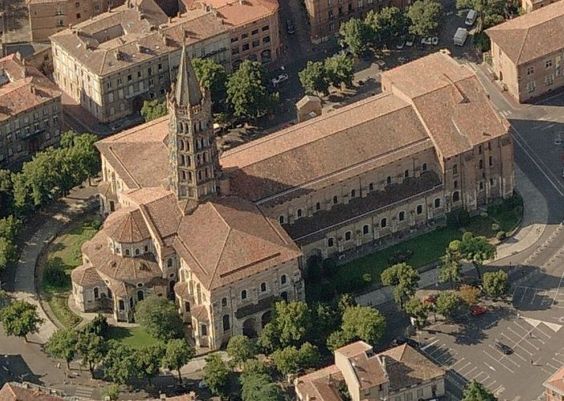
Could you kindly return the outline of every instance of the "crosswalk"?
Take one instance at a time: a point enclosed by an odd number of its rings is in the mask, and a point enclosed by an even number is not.
[[[75,389],[74,396],[80,398],[88,399],[92,399],[93,391],[94,393],[94,388],[90,387],[81,386],[77,386]]]

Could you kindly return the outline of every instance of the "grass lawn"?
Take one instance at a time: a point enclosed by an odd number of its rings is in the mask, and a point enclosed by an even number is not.
[[[435,261],[444,254],[444,250],[451,241],[462,237],[462,232],[455,228],[445,227],[409,240],[358,259],[338,267],[334,277],[329,281],[316,282],[307,284],[308,297],[313,300],[323,298],[332,297],[336,293],[343,293],[357,291],[380,282],[380,273],[393,264],[391,260],[396,254],[411,251],[412,255],[405,262],[418,269]]]
[[[510,232],[517,227],[521,219],[523,212],[523,207],[522,198],[515,196],[512,198],[504,201],[500,204],[488,207],[487,216],[475,216],[465,225],[464,229],[475,234],[485,236],[489,238],[494,238],[499,231],[506,233]]]
[[[159,341],[158,340],[149,335],[142,327],[122,327],[110,326],[108,338],[116,340],[126,345],[130,346],[134,348],[140,348],[144,346],[155,344]]]
[[[86,215],[80,220],[73,224],[53,241],[49,247],[47,255],[43,260],[41,287],[42,296],[47,302],[53,313],[60,323],[66,327],[72,327],[77,325],[81,321],[80,317],[76,316],[68,307],[67,301],[71,288],[70,274],[73,269],[81,264],[81,247],[83,243],[92,238],[97,231],[96,217],[92,215]],[[54,270],[59,273],[57,279],[50,279],[51,275],[46,274],[46,270]]]

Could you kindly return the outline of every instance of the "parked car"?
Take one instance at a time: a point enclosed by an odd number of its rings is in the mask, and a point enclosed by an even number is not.
[[[438,45],[439,41],[439,38],[436,36],[432,36],[434,37],[425,37],[421,39],[421,44],[424,45]]]
[[[475,22],[477,18],[478,14],[476,10],[471,9],[470,11],[469,9],[467,16],[465,20],[465,25],[470,26],[472,26]]]
[[[474,316],[479,316],[487,312],[488,310],[485,306],[477,304],[476,305],[472,305],[470,308],[470,313]]]
[[[294,34],[295,32],[295,27],[294,23],[291,19],[287,19],[286,22],[286,29],[288,34]]]
[[[459,27],[455,33],[453,40],[454,44],[458,46],[464,46],[465,43],[468,36],[468,30],[465,28],[461,28]]]
[[[401,38],[396,45],[396,49],[400,50],[403,49],[406,44],[405,39]]]
[[[505,344],[498,341],[496,341],[495,344],[496,349],[497,349],[501,352],[506,355],[509,355],[513,353],[513,349],[509,346]]]
[[[435,46],[438,45],[439,41],[439,38],[436,36],[432,37],[431,38],[431,44]]]
[[[412,47],[415,41],[415,37],[413,35],[409,35],[406,40],[405,46],[406,45],[408,47]]]
[[[288,80],[288,74],[284,73],[280,73],[279,75],[271,79],[272,85],[275,87]]]

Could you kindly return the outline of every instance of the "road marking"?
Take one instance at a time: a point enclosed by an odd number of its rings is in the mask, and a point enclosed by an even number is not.
[[[493,392],[496,397],[498,397],[505,389],[506,388],[502,385],[500,385],[500,386],[496,388]]]
[[[481,383],[482,383],[481,379],[478,379],[478,377],[482,376],[480,375],[485,375],[486,377],[486,379],[490,377],[488,374],[482,371],[481,371],[476,375],[474,376],[472,380],[475,380],[480,382]]]
[[[529,335],[528,333],[523,336],[523,337],[522,336],[520,341],[523,340],[533,347],[535,350],[539,351],[540,349],[540,348],[535,346],[526,339],[526,336]],[[519,334],[514,331],[511,327],[507,327],[509,328],[507,329],[516,335],[519,336]]]
[[[491,389],[493,385],[497,382],[495,379],[491,378],[489,379],[494,381],[491,382],[491,383],[486,384],[486,382],[482,383],[488,388]]]
[[[538,326],[542,323],[555,332],[555,333],[559,331],[562,326],[562,325],[557,324],[531,318],[525,317],[523,317],[523,320],[532,325],[533,327],[538,328]],[[564,277],[563,273],[563,278],[562,276],[560,280],[561,282]]]
[[[457,371],[459,373],[461,373],[463,369],[464,370],[467,367],[472,365],[472,363],[471,362],[467,362],[462,368],[454,370]]]
[[[466,372],[465,376],[470,376],[476,369],[477,371],[477,367],[475,365],[470,371]]]
[[[456,366],[459,363],[465,360],[465,359],[463,356],[462,358],[458,360],[453,364],[452,364],[446,369],[453,369],[455,365]],[[467,363],[470,364],[470,362]]]
[[[504,354],[491,345],[488,346],[502,357],[498,360],[501,365],[501,361],[506,360],[510,362],[515,365],[515,366],[520,367],[520,365],[514,361],[507,355]],[[513,349],[513,354],[515,354],[515,352]]]
[[[560,368],[553,365],[549,362],[546,362],[546,366],[547,365],[554,369],[555,371],[559,369]]]
[[[495,368],[484,361],[482,362],[490,369],[494,371],[496,371],[496,370]]]
[[[493,357],[488,353],[486,351],[482,350],[483,353],[490,358],[495,362],[499,364],[510,372],[510,373],[515,374],[515,371],[508,367],[504,364],[503,364],[498,360]]]
[[[432,342],[421,348],[422,351],[424,351],[430,347],[440,341],[438,340],[440,339],[436,339],[436,340]]]
[[[558,287],[557,288],[556,293],[553,299],[552,305],[554,305],[558,296],[562,282],[564,279],[564,272],[563,272],[559,281]]]
[[[556,362],[561,365],[564,365],[564,361],[560,360],[556,358],[552,357],[551,359],[552,359]]]

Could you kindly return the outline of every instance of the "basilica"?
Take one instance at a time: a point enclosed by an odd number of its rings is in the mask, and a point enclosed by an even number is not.
[[[274,300],[304,300],[305,292],[302,270],[308,257],[339,257],[360,247],[381,247],[390,239],[422,232],[444,223],[446,213],[460,207],[472,212],[495,199],[512,196],[514,186],[513,149],[508,122],[496,112],[473,70],[454,61],[446,51],[438,52],[382,73],[382,93],[219,154],[214,135],[209,91],[200,87],[190,61],[183,48],[177,80],[167,98],[169,115],[105,139],[96,144],[101,153],[103,179],[100,188],[101,213],[107,217],[101,230],[82,247],[82,265],[72,272],[74,303],[83,311],[111,310],[117,320],[132,321],[135,304],[151,294],[174,298],[197,346],[215,350],[235,334],[256,335],[270,319]]]

